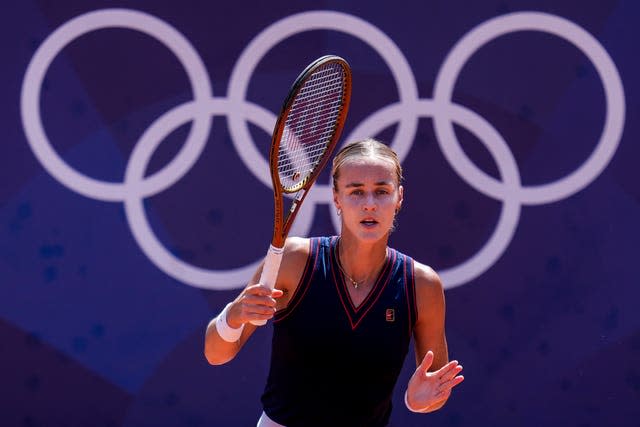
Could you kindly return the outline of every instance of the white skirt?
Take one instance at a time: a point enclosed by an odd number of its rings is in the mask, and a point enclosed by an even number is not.
[[[258,420],[257,427],[286,427],[272,420],[267,416],[265,412],[262,412],[260,419]]]

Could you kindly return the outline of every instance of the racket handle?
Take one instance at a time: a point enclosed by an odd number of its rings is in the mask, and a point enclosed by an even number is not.
[[[284,248],[278,248],[271,245],[270,246],[266,256],[259,281],[261,285],[269,287],[270,289],[274,289],[283,254]],[[256,320],[250,322],[254,325],[259,326],[266,324],[266,320]]]

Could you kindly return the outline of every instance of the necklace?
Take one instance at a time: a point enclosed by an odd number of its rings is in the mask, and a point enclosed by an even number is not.
[[[344,277],[346,277],[351,283],[355,289],[358,289],[360,283],[347,274],[343,268],[339,259],[337,261],[338,266]],[[363,284],[366,280],[366,278],[362,280]]]
[[[340,249],[339,251],[340,246],[339,245],[340,241],[339,240],[337,246],[338,244],[337,257],[337,264],[343,276],[351,282],[352,286],[357,290],[359,286],[363,284],[369,279],[370,275],[369,275],[360,281],[358,281],[354,280],[351,276],[347,274],[342,265],[340,258]],[[386,260],[386,256],[385,254],[385,258]]]

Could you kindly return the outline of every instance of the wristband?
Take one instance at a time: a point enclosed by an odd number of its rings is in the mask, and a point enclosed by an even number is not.
[[[424,413],[428,412],[429,406],[426,407],[418,410],[411,408],[408,402],[407,393],[407,391],[405,391],[404,398],[405,405],[411,412],[418,413]]]
[[[244,328],[244,324],[238,328],[233,328],[228,325],[227,318],[227,314],[228,310],[232,303],[228,303],[225,307],[215,320],[215,324],[216,330],[218,334],[224,341],[232,343],[238,341],[241,335]]]

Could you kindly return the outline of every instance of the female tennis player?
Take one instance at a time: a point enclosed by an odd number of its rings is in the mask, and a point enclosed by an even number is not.
[[[270,369],[262,400],[264,411],[258,422],[258,427],[278,427],[351,426],[383,427],[388,425],[391,412],[392,393],[413,336],[417,369],[406,386],[405,405],[413,412],[432,412],[442,407],[450,396],[452,389],[463,381],[462,366],[456,361],[449,362],[445,330],[445,305],[443,287],[438,276],[432,269],[389,247],[388,238],[394,227],[395,217],[403,202],[402,169],[395,153],[387,145],[372,139],[347,144],[335,157],[332,168],[334,205],[341,218],[340,236],[313,238],[287,238],[275,290],[259,284],[260,270],[256,272],[249,284],[207,327],[204,353],[211,364],[222,364],[233,359],[257,327],[249,322],[274,318]]]

